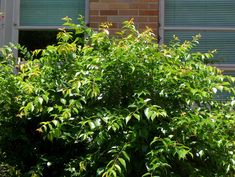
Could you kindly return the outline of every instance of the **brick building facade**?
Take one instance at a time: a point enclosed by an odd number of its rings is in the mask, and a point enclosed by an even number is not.
[[[96,28],[98,27],[100,23],[105,21],[112,22],[112,26],[111,31],[114,32],[118,30],[122,25],[122,22],[129,19],[134,18],[135,23],[136,25],[140,30],[145,28],[147,26],[153,29],[153,30],[156,34],[158,33],[159,15],[159,0],[90,0],[89,9],[89,23],[91,27]]]

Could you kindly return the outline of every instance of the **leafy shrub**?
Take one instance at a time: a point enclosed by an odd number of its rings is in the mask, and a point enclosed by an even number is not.
[[[15,167],[10,166],[7,164],[1,163],[0,166],[0,173],[1,177],[18,177],[20,176],[20,172],[15,169]]]
[[[11,47],[2,48],[2,58],[0,66],[0,126],[0,150],[5,154],[2,160],[6,163],[16,166],[24,176],[78,176],[83,177],[100,176],[104,177],[125,176],[158,176],[165,177],[233,176],[235,172],[235,115],[234,86],[235,78],[228,76],[224,76],[220,70],[214,67],[203,64],[213,56],[213,52],[203,53],[191,52],[192,48],[198,44],[198,37],[194,37],[192,41],[181,42],[175,38],[169,46],[158,45],[157,40],[149,28],[141,33],[135,29],[133,22],[125,22],[122,31],[115,36],[109,37],[108,24],[101,25],[100,32],[96,32],[85,26],[82,21],[79,25],[71,23],[70,19],[66,18],[65,26],[70,26],[69,30],[62,29],[58,36],[58,43],[41,50],[37,50],[31,53],[18,45],[14,46],[22,51],[27,62],[17,62],[12,53]],[[229,92],[232,97],[223,102],[216,100],[215,95],[221,92]],[[17,66],[19,73],[14,72]]]

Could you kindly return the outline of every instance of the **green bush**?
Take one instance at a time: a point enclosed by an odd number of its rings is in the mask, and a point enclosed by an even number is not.
[[[110,36],[108,30],[109,23],[101,26],[100,32],[96,32],[86,26],[81,21],[79,25],[71,23],[70,19],[66,18],[65,26],[69,26],[69,30],[61,29],[57,37],[58,43],[47,47],[46,49],[29,52],[19,45],[2,48],[2,57],[0,65],[0,128],[0,149],[2,162],[6,163],[17,168],[23,176],[76,176],[83,177],[100,176],[105,177],[126,176],[197,177],[201,176],[210,177],[234,176],[235,170],[235,115],[234,86],[235,78],[228,76],[224,76],[220,70],[204,64],[213,57],[213,52],[204,53],[192,52],[193,47],[198,44],[198,36],[189,41],[181,42],[175,37],[169,46],[158,45],[156,38],[149,28],[141,33],[135,29],[133,22],[125,22],[122,31],[115,36]],[[232,96],[223,102],[219,101],[214,97],[222,92],[227,92]],[[11,47],[15,47],[23,53],[24,59],[15,59]]]
[[[1,177],[18,177],[20,176],[20,172],[15,169],[15,167],[10,166],[7,164],[1,163],[0,166],[0,173]]]

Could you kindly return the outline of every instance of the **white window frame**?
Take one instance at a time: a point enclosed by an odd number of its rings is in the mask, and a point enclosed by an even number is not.
[[[173,30],[190,31],[204,31],[208,32],[212,31],[223,32],[235,32],[235,27],[198,27],[190,27],[176,26],[178,27],[172,26],[165,26],[165,0],[159,0],[159,11],[160,13],[159,18],[159,22],[160,26],[159,31],[160,43],[163,44],[164,42],[164,36],[165,30],[170,30],[175,31]],[[230,71],[235,72],[235,64],[215,64],[213,65],[225,71]]]

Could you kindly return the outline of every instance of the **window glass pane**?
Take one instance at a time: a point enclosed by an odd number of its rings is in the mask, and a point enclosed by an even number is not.
[[[235,64],[235,32],[215,32],[209,31],[211,32],[193,31],[182,31],[170,30],[166,30],[165,33],[164,43],[168,44],[174,34],[178,36],[181,41],[187,40],[191,40],[193,36],[200,33],[202,37],[200,41],[199,42],[199,46],[195,49],[201,52],[207,52],[208,50],[212,50],[217,49],[217,53],[215,57],[215,58],[219,61],[215,63],[226,64]]]
[[[85,0],[21,0],[20,7],[20,25],[23,26],[59,26],[64,22],[60,19],[67,16],[68,16],[74,20],[78,19],[78,15],[85,15]]]
[[[165,0],[165,26],[186,26],[191,27],[189,26],[206,27],[235,27],[235,1],[233,0]]]
[[[32,51],[36,49],[42,49],[46,47],[48,45],[57,43],[56,42],[56,36],[58,32],[59,31],[19,31],[19,43],[22,45],[26,46],[28,49]]]

